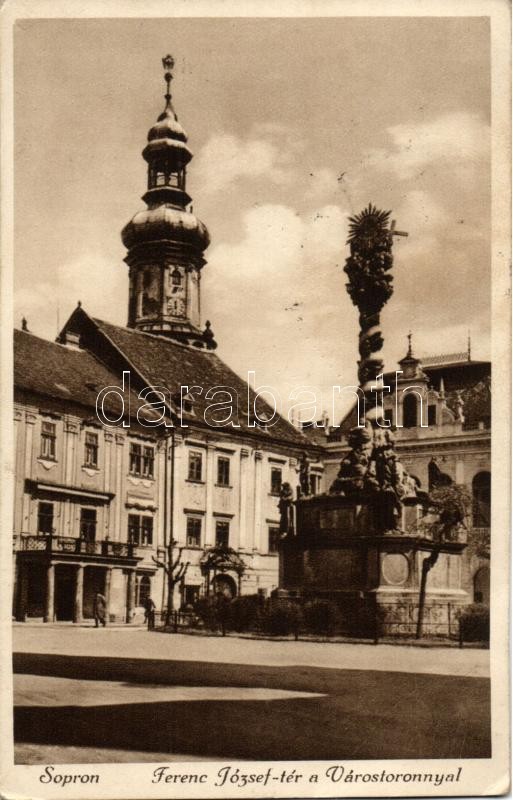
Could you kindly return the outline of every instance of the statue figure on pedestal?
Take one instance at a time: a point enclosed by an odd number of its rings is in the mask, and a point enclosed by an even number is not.
[[[280,515],[280,532],[283,536],[293,532],[293,509],[294,493],[291,486],[288,482],[284,482],[281,487],[280,494],[280,498],[278,503],[278,507]]]
[[[302,497],[310,496],[310,465],[307,453],[303,452],[299,467],[300,493]]]

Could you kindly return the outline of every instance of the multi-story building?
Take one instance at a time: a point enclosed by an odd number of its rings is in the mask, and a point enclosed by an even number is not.
[[[78,623],[93,616],[94,595],[99,591],[109,597],[111,618],[128,622],[149,593],[157,570],[152,558],[162,534],[163,475],[164,451],[157,438],[137,421],[137,412],[143,405],[135,393],[123,396],[131,413],[121,415],[127,427],[109,429],[101,425],[96,414],[96,397],[101,388],[116,382],[117,376],[85,349],[79,348],[73,336],[66,337],[62,344],[45,341],[25,331],[15,331],[14,419],[15,423],[15,475],[14,530],[15,569],[14,613],[17,619],[72,620]],[[110,394],[104,408],[117,417],[123,411],[119,397]]]
[[[278,586],[279,496],[282,483],[298,486],[300,460],[309,455],[312,487],[319,486],[324,466],[318,460],[320,449],[281,417],[218,357],[210,322],[201,327],[200,279],[209,238],[207,229],[192,212],[186,188],[186,167],[192,157],[171,102],[170,88],[172,59],[166,56],[166,107],[149,133],[143,155],[148,164],[147,208],[137,213],[122,232],[129,272],[128,327],[117,326],[90,317],[79,303],[54,344],[22,331],[15,333],[15,394],[17,429],[15,541],[16,568],[15,613],[19,620],[28,616],[77,622],[92,615],[93,597],[98,590],[108,596],[110,619],[130,621],[141,618],[141,604],[149,594],[159,608],[166,604],[166,582],[160,564],[177,556],[187,569],[175,588],[176,604],[190,604],[201,594],[219,590],[229,594],[267,592]],[[219,550],[221,558],[208,558]]]

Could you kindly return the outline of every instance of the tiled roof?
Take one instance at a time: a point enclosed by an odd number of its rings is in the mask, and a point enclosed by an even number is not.
[[[248,384],[225,364],[214,351],[200,349],[177,342],[163,336],[146,333],[95,319],[94,324],[116,347],[133,367],[151,386],[164,386],[172,395],[179,393],[182,386],[200,386],[203,390],[202,394],[194,393],[195,418],[201,423],[206,406],[227,398],[218,397],[205,400],[205,394],[210,388],[229,386],[238,403],[238,421],[242,431],[302,447],[311,447],[309,440],[282,417],[265,431],[261,426],[251,428],[248,423]],[[265,414],[272,415],[273,409],[259,397],[255,403],[260,418]],[[249,394],[251,407],[256,395],[250,390]],[[225,426],[227,433],[232,429]]]
[[[426,367],[444,366],[449,364],[466,363],[472,363],[468,356],[467,352],[456,353],[439,355],[420,357],[421,366]]]
[[[96,399],[101,389],[114,384],[119,385],[118,377],[106,367],[91,353],[86,350],[70,347],[43,339],[25,331],[14,330],[14,389],[27,391],[47,397],[69,402],[74,402],[94,410],[96,406]],[[121,404],[113,393],[105,397],[105,410],[113,419],[121,413]],[[137,413],[137,408],[143,405],[132,392],[130,405],[132,414]],[[125,394],[125,407],[128,408],[128,395]]]

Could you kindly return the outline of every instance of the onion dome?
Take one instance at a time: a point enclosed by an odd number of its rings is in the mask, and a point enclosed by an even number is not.
[[[121,233],[123,244],[129,249],[142,243],[166,240],[174,242],[185,243],[202,251],[208,247],[210,239],[206,226],[193,214],[184,210],[178,209],[169,204],[165,204],[138,212],[124,228]]]

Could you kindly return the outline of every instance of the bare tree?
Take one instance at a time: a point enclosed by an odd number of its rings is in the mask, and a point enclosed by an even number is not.
[[[168,596],[167,601],[166,624],[171,625],[174,609],[174,590],[176,585],[185,577],[187,570],[191,562],[182,563],[182,556],[184,547],[179,547],[177,553],[176,558],[173,558],[173,552],[174,548],[177,544],[177,540],[171,540],[168,547],[168,557],[167,562],[158,559],[152,556],[152,559],[155,564],[164,570],[167,580]]]

